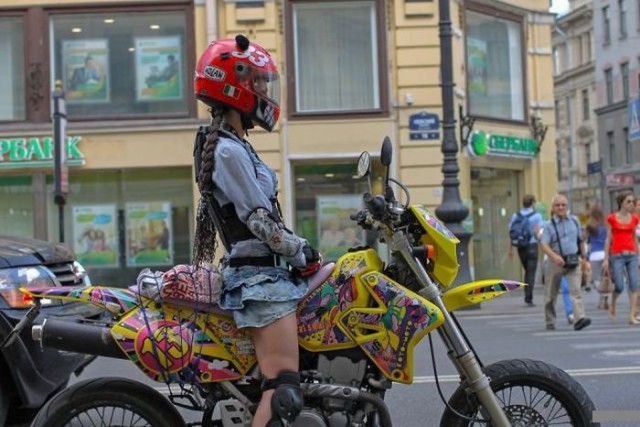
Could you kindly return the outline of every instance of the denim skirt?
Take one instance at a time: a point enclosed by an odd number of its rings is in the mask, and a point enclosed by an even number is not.
[[[293,279],[288,271],[280,267],[240,266],[242,267],[224,267],[222,274],[223,281],[222,292],[219,304],[221,308],[233,311],[234,320],[239,328],[252,327],[263,327],[296,310],[299,301],[305,294],[308,288],[307,281],[303,279]]]

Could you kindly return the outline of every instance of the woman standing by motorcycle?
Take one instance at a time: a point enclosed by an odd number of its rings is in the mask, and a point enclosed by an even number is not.
[[[238,328],[250,328],[259,366],[264,377],[262,398],[253,419],[253,427],[280,425],[281,417],[291,422],[302,409],[303,399],[300,386],[296,308],[307,287],[306,281],[298,276],[293,278],[286,264],[303,270],[302,277],[318,269],[319,254],[303,239],[284,227],[276,199],[278,182],[275,172],[262,162],[249,142],[244,138],[255,123],[271,132],[278,121],[279,76],[274,62],[268,52],[242,35],[235,38],[211,42],[198,61],[195,74],[195,97],[211,108],[212,121],[208,128],[200,130],[199,135],[202,139],[202,150],[197,180],[202,197],[197,220],[194,263],[210,261],[215,252],[217,231],[225,245],[222,293],[220,307],[232,310]]]

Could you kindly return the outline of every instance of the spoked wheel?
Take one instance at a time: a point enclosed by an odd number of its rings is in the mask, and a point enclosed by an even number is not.
[[[546,426],[565,426],[582,427],[600,425],[591,423],[592,416],[595,406],[581,385],[560,369],[540,361],[528,360],[506,360],[485,367],[484,371],[491,380],[491,386],[513,427]],[[441,427],[487,426],[492,424],[484,421],[480,406],[475,397],[467,394],[463,385],[455,391],[448,403],[458,414],[446,408],[441,421]],[[457,414],[463,415],[476,420],[465,419]]]
[[[56,395],[41,409],[31,425],[33,427],[71,427],[98,426],[121,427],[165,427],[169,426],[184,427],[184,420],[171,402],[156,390],[139,382],[121,378],[99,378],[88,380],[78,383]]]

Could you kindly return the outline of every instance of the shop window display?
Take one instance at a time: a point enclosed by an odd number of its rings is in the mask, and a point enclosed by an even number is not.
[[[80,262],[88,269],[94,282],[112,285],[126,285],[134,283],[139,272],[144,268],[165,271],[176,264],[189,263],[191,258],[191,223],[193,214],[191,190],[191,172],[189,168],[164,168],[160,169],[101,171],[92,173],[74,174],[70,176],[68,201],[64,212],[65,242],[74,249]],[[48,205],[49,235],[58,235],[58,209],[52,202]],[[53,182],[51,176],[48,180],[48,191],[53,192]]]
[[[0,121],[11,121],[24,120],[26,113],[25,107],[24,64],[23,57],[24,47],[22,18],[16,17],[0,17],[0,55],[3,59],[3,65],[0,69],[0,95],[3,101],[0,105]]]
[[[366,245],[376,247],[377,243],[373,237],[366,233],[348,217],[362,208],[362,194],[369,189],[367,180],[356,180],[352,177],[355,172],[355,161],[352,163],[306,164],[294,165],[295,195],[294,211],[296,216],[296,232],[308,239],[312,245],[320,251],[326,261],[334,261],[351,247]],[[374,164],[374,177],[382,177],[382,167],[377,160]],[[377,179],[374,183],[374,192],[381,192],[381,183]]]
[[[57,80],[61,81],[66,94],[69,118],[84,118],[162,115],[187,115],[189,98],[187,94],[188,67],[185,49],[187,45],[185,12],[141,12],[137,13],[102,13],[55,15],[51,18],[52,34],[52,85]]]

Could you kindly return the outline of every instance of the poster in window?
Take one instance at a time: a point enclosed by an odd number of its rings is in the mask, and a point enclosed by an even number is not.
[[[84,267],[95,267],[102,268],[118,266],[119,254],[117,234],[116,206],[111,204],[95,205],[72,206],[72,215],[73,247],[79,261]]]
[[[182,99],[182,67],[181,63],[182,59],[180,37],[147,37],[135,39],[136,77],[136,100],[141,101],[156,101]]]
[[[92,103],[109,102],[110,95],[108,70],[109,62],[108,39],[87,39],[83,40],[62,40],[62,61],[63,83],[66,99],[70,103]]]
[[[157,201],[159,202],[135,202],[126,204],[126,250],[127,266],[173,265],[173,234],[171,218],[171,202]]]
[[[471,94],[479,94],[486,95],[488,87],[487,81],[488,77],[487,62],[487,43],[481,40],[475,39],[471,37],[467,37],[467,58],[469,90]]]
[[[335,261],[351,247],[362,245],[366,242],[364,232],[354,221],[350,219],[350,215],[357,213],[362,208],[362,199],[360,195],[327,195],[325,196],[317,196],[316,201],[318,220],[318,249],[326,261]]]

